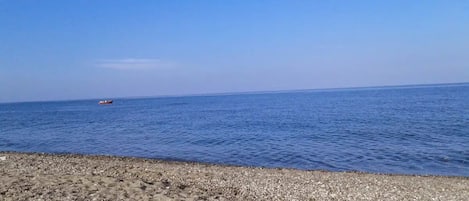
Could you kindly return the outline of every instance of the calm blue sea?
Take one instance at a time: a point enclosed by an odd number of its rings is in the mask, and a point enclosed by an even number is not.
[[[313,170],[319,169],[335,171],[353,170],[380,173],[424,174],[469,176],[469,84],[373,88],[299,91],[272,93],[130,99],[114,99],[114,105],[98,105],[96,100],[49,102],[8,103],[0,104],[0,151],[97,154],[141,157],[252,166],[283,167]]]

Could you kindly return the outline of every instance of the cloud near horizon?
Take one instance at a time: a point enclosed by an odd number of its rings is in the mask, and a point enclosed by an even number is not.
[[[120,70],[132,70],[153,69],[158,69],[165,68],[173,66],[173,64],[169,62],[160,60],[158,59],[144,59],[128,58],[126,59],[111,59],[99,60],[96,64],[97,67],[104,68]]]

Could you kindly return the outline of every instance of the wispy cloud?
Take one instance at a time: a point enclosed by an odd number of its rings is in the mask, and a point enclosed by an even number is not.
[[[126,59],[113,59],[99,60],[96,64],[97,67],[121,70],[131,70],[146,69],[150,69],[167,68],[173,66],[174,64],[170,62],[164,61],[157,59],[142,59],[132,58],[128,58]]]

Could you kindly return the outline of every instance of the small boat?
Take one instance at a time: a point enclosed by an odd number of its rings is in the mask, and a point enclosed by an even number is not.
[[[113,102],[113,100],[103,100],[99,101],[99,104],[112,104]]]

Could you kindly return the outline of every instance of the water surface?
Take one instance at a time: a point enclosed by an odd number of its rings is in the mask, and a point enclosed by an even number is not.
[[[469,84],[444,85],[303,91],[273,93],[129,99],[115,99],[113,105],[97,105],[98,100],[16,103],[0,104],[0,151],[99,154],[207,162],[211,163],[273,167],[283,167],[303,169],[322,169],[334,171],[350,170],[384,173],[449,175],[469,176]]]

